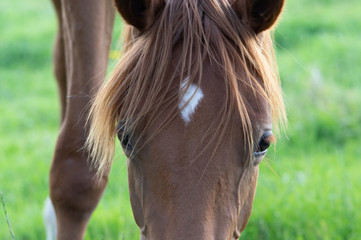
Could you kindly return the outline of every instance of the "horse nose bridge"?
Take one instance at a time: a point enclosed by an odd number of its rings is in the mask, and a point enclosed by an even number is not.
[[[148,209],[146,219],[147,230],[143,239],[172,239],[179,240],[183,239],[196,240],[205,239],[209,240],[216,239],[232,239],[233,231],[237,223],[237,216],[234,215],[234,209],[228,205],[235,205],[232,207],[236,208],[236,204],[231,202],[225,203],[226,199],[224,198],[220,203],[216,202],[212,194],[202,193],[197,196],[191,197],[187,195],[171,202],[160,204],[156,207],[153,204],[152,209]],[[190,192],[191,196],[195,194],[194,192]],[[221,202],[223,202],[226,207],[222,206]]]
[[[154,223],[154,227],[148,227],[141,239],[152,240],[167,240],[165,239],[182,240],[186,239],[189,240],[216,240],[220,239],[231,240],[233,236],[233,230],[234,226],[228,222],[220,220],[221,219],[216,216],[204,218],[200,218],[187,216],[188,217],[182,217],[178,216],[178,217],[171,220],[167,219],[166,224]]]
[[[210,162],[209,158],[203,156],[195,161],[191,164],[178,166],[177,161],[164,161],[155,167],[154,163],[144,168],[144,207],[143,211],[146,229],[144,235],[145,239],[232,239],[233,232],[237,224],[237,196],[240,170],[233,162],[234,158],[225,158],[217,155]],[[187,159],[189,156],[183,156]]]

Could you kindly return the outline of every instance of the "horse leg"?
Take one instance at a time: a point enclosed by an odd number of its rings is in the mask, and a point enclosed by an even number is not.
[[[65,116],[66,100],[66,74],[65,61],[64,38],[62,28],[63,28],[62,23],[62,13],[61,0],[52,0],[56,11],[58,23],[58,31],[56,37],[55,43],[53,60],[54,62],[54,74],[56,78],[58,85],[60,99],[61,107],[61,124],[63,121]]]
[[[57,81],[60,99],[61,115],[61,126],[65,118],[66,100],[66,76],[65,59],[64,38],[62,28],[62,13],[61,0],[52,0],[56,13],[58,25],[57,33],[55,42],[53,59],[54,65],[54,74]],[[46,232],[46,240],[52,240],[56,239],[57,230],[56,227],[56,218],[55,214],[54,207],[50,198],[47,198],[45,202],[43,215]]]
[[[87,134],[85,124],[88,113],[87,109],[90,99],[99,88],[105,77],[111,40],[114,17],[114,10],[111,1],[87,0],[53,0],[57,9],[61,27],[55,52],[55,72],[59,84],[62,103],[63,118],[60,133],[58,137],[50,173],[50,196],[56,213],[57,231],[58,239],[82,239],[90,217],[101,197],[107,182],[107,175],[98,182],[94,180],[95,170],[90,170],[87,151],[83,149]]]

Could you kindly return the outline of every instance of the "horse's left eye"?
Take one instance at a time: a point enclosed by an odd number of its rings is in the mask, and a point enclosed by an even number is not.
[[[257,158],[263,157],[266,154],[269,147],[274,139],[274,137],[272,133],[273,132],[269,130],[264,132],[257,145],[254,153],[253,154],[254,157]]]

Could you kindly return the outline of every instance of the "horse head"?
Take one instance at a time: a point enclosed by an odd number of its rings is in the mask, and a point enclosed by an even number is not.
[[[285,121],[282,94],[275,65],[269,29],[275,24],[284,4],[284,0],[165,0],[115,0],[115,4],[125,21],[132,26],[133,37],[127,42],[126,50],[109,80],[98,93],[91,110],[91,127],[88,145],[100,174],[111,165],[114,150],[114,140],[117,135],[127,156],[130,198],[135,220],[141,231],[141,239],[238,239],[249,219],[255,194],[260,162],[264,157],[273,139],[272,126]]]

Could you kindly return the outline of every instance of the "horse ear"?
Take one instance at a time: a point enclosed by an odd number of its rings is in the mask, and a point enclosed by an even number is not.
[[[159,11],[165,4],[164,0],[114,0],[115,5],[119,12],[127,23],[135,27],[141,31],[145,30],[151,26],[155,19],[156,15]]]
[[[257,34],[270,28],[274,25],[281,13],[285,2],[285,0],[234,0],[232,5],[234,9],[241,19],[248,23],[255,33]]]

